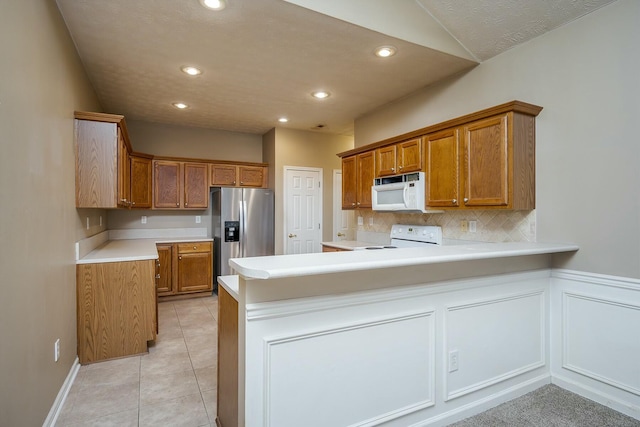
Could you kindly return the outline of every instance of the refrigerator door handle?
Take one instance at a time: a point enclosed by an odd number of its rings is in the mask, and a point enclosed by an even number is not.
[[[246,251],[245,249],[246,245],[245,221],[246,207],[246,201],[242,200],[239,203],[239,215],[240,231],[239,229],[240,237],[239,235],[240,247],[239,251],[240,253],[240,257],[246,257]]]

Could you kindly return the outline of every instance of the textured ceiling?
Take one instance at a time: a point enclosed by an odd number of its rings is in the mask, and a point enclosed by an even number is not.
[[[350,23],[338,13],[331,16],[281,0],[228,0],[228,7],[219,13],[204,9],[197,0],[56,0],[89,77],[105,112],[123,114],[129,119],[261,134],[276,126],[308,130],[322,125],[322,132],[350,135],[355,118],[421,88],[477,65],[471,58],[483,60],[611,1],[567,0],[486,0],[470,2],[433,0],[340,0],[336,5],[356,4],[365,7],[401,2],[416,16],[445,25],[430,30],[451,37],[439,45],[425,46],[425,36],[413,38],[408,30],[420,32],[420,24],[414,29],[407,25],[404,32],[383,31],[366,23]],[[394,45],[399,51],[393,58],[379,59],[371,53],[379,45]],[[179,71],[183,65],[194,65],[204,70],[202,76],[190,77]],[[316,89],[328,90],[333,95],[324,101],[314,100],[309,94]],[[393,17],[385,12],[366,16],[386,16],[401,27],[409,18]],[[186,110],[177,110],[171,104],[179,101],[190,105]],[[289,117],[290,122],[281,126],[276,120],[282,116]]]

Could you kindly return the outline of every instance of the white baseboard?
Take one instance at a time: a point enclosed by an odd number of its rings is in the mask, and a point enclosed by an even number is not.
[[[500,391],[484,398],[476,400],[468,404],[443,413],[428,419],[411,425],[410,427],[439,427],[448,425],[462,420],[495,407],[506,402],[522,396],[541,387],[550,383],[551,379],[549,374],[545,374]]]
[[[74,382],[80,368],[79,359],[76,357],[66,378],[50,410],[48,415],[43,424],[43,427],[54,427],[66,400],[69,392]]]
[[[551,383],[586,398],[601,404],[630,417],[640,420],[640,407],[630,404],[602,391],[589,386],[558,375],[552,375]]]

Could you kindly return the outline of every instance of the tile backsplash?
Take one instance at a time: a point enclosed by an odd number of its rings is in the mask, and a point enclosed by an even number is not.
[[[442,226],[443,235],[444,239],[454,239],[493,242],[536,242],[536,219],[535,210],[529,211],[475,210],[466,210],[464,211],[446,211],[440,214],[415,214],[366,211],[356,212],[356,217],[363,216],[363,225],[357,226],[358,235],[369,235],[373,233],[382,233],[389,236],[392,224],[430,225]],[[468,231],[464,232],[461,229],[461,221],[476,221],[476,232],[472,233]],[[369,224],[373,218],[373,225]]]

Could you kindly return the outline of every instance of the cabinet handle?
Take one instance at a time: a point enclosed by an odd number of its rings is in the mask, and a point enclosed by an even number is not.
[[[360,204],[360,202],[357,202],[358,207]]]
[[[160,274],[156,274],[155,278],[158,279],[160,279]]]
[[[452,199],[452,203],[455,203],[453,204],[457,203],[457,199]]]
[[[391,171],[394,172],[395,170],[394,166],[393,168],[392,166]]]
[[[243,185],[244,183],[245,182],[241,181],[240,184]]]
[[[189,203],[185,202],[185,207],[189,205],[187,204]]]
[[[403,168],[403,166],[399,166],[399,169],[402,170]]]
[[[350,205],[355,206],[356,205],[355,202],[351,202],[353,203]]]
[[[176,206],[179,207],[179,203],[176,203]]]
[[[195,251],[197,247],[195,246],[193,246],[193,248]]]
[[[464,203],[467,203],[469,199],[467,198],[465,198],[463,199]]]
[[[179,256],[178,259],[181,260],[182,260],[182,256]]]

